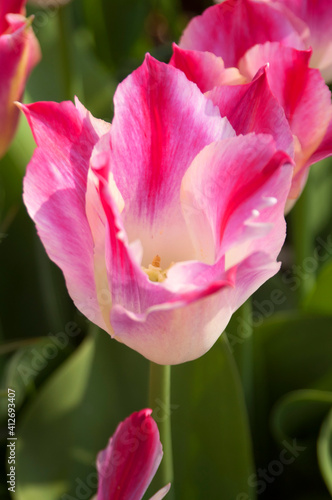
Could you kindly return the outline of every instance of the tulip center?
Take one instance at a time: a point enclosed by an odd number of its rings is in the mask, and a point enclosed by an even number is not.
[[[169,267],[167,269],[163,270],[160,266],[161,259],[159,255],[156,255],[153,259],[151,264],[149,264],[148,268],[142,266],[143,271],[147,274],[150,280],[150,281],[157,282],[163,282],[167,277],[167,272],[169,268],[174,264],[172,262]]]

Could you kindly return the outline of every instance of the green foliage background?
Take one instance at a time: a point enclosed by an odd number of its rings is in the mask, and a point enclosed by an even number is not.
[[[176,498],[183,500],[210,499],[242,500],[259,499],[328,500],[332,494],[332,161],[326,160],[312,169],[306,190],[288,219],[288,237],[281,255],[282,271],[262,287],[253,298],[253,321],[244,308],[234,315],[227,331],[202,359],[172,368],[172,415],[175,479],[173,486]],[[74,307],[67,293],[61,272],[48,260],[22,202],[22,179],[35,145],[27,125],[22,119],[18,133],[7,155],[0,163],[0,257],[1,269],[0,292],[0,349],[1,499],[9,499],[6,482],[7,387],[16,389],[17,437],[16,500],[89,499],[96,490],[95,458],[98,451],[104,447],[120,420],[147,405],[148,362],[136,353],[110,339],[105,332],[97,331]],[[35,13],[34,29],[42,47],[43,59],[30,78],[25,97],[26,102],[72,99],[75,94],[95,116],[112,121],[112,98],[117,84],[142,62],[146,51],[166,63],[171,55],[171,42],[177,40],[192,15],[202,12],[210,3],[197,0],[74,0],[67,7],[44,10],[28,5],[28,13]],[[287,458],[294,456],[292,463],[283,464],[280,457],[295,443],[301,451],[288,452]]]

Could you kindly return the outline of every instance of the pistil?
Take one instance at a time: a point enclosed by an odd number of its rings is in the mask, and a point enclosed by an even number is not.
[[[143,271],[147,274],[150,280],[150,281],[157,282],[163,282],[167,277],[167,272],[169,268],[163,270],[160,266],[161,259],[159,255],[156,255],[153,259],[151,264],[149,264],[148,268],[142,266]]]

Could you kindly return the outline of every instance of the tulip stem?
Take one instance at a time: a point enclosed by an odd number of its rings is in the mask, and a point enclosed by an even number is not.
[[[158,426],[161,441],[163,448],[164,455],[154,480],[152,484],[154,488],[160,489],[167,484],[173,482],[173,463],[172,448],[171,425],[171,407],[170,403],[171,383],[171,366],[160,365],[150,362],[149,389],[149,406],[153,411],[152,415]],[[169,500],[174,499],[174,484],[166,497]]]
[[[248,413],[251,423],[253,419],[253,341],[252,337],[253,333],[252,322],[252,307],[251,298],[248,298],[246,302],[240,307],[239,312],[242,326],[246,329],[246,337],[241,345],[238,346],[238,356],[239,372],[242,383],[242,386],[247,408]]]

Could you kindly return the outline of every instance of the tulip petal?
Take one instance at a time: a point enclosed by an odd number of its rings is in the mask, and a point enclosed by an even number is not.
[[[153,283],[148,280],[131,254],[126,235],[117,210],[108,192],[106,182],[101,192],[103,205],[107,220],[106,235],[106,260],[113,301],[110,319],[116,338],[155,362],[162,364],[175,364],[197,358],[203,354],[212,346],[226,326],[234,310],[267,279],[277,272],[279,266],[275,261],[285,237],[284,206],[290,184],[292,171],[287,154],[276,152],[272,137],[251,135],[217,142],[206,147],[194,160],[184,177],[182,206],[193,241],[197,241],[197,253],[206,248],[205,260],[212,259],[211,263],[193,261],[177,263],[169,269],[166,280],[161,283]],[[203,188],[208,182],[215,184],[214,198],[208,198]],[[245,285],[238,287],[238,274],[243,277]],[[228,260],[228,271],[225,267],[224,251]],[[200,224],[200,214],[205,214],[205,220]],[[218,182],[226,171],[222,186]],[[214,248],[219,254],[210,255]],[[264,247],[266,253],[259,250]]]
[[[290,158],[284,153],[276,150],[272,136],[251,134],[217,142],[208,146],[197,156],[184,176],[181,196],[185,217],[197,247],[204,249],[205,245],[214,248],[216,253],[214,257],[217,261],[222,255],[226,255],[226,269],[237,264],[254,252],[263,248],[270,257],[275,260],[285,239],[285,224],[283,214],[284,206],[288,193],[293,170]],[[240,255],[234,256],[234,249],[238,251],[239,246],[241,250]],[[204,227],[209,229],[204,231]]]
[[[184,173],[197,153],[208,144],[221,138],[233,136],[234,132],[226,118],[222,119],[218,110],[181,71],[173,67],[159,62],[147,55],[143,65],[119,85],[114,98],[115,114],[111,131],[111,144],[110,167],[115,182],[124,200],[123,221],[130,242],[140,239],[144,250],[143,265],[147,267],[155,256],[161,252],[162,267],[168,267],[172,261],[193,259],[192,247],[183,218],[179,196],[181,181]]]
[[[252,46],[270,41],[280,41],[284,44],[299,48],[303,48],[302,34],[297,33],[291,21],[274,5],[268,2],[247,0],[227,0],[205,10],[202,15],[194,18],[185,30],[179,44],[181,48],[202,51],[207,51],[223,58],[226,67],[236,67],[239,60]]]
[[[330,156],[331,156],[332,146],[332,118],[322,141],[310,159],[310,163],[314,163],[324,159]]]
[[[184,72],[188,79],[197,84],[202,93],[206,92],[216,86],[225,85],[237,85],[245,83],[245,79],[239,72],[237,68],[225,68],[224,63],[221,57],[218,57],[209,52],[202,52],[190,50],[183,50],[175,44],[173,44],[173,53],[170,64]]]
[[[151,308],[141,315],[131,313],[120,305],[113,307],[111,319],[114,330],[120,332],[119,339],[141,354],[159,364],[178,364],[198,358],[207,352],[217,340],[226,327],[234,311],[263,283],[277,272],[281,266],[263,253],[256,253],[243,261],[236,271],[236,280],[239,280],[239,284],[230,281],[222,286],[213,283],[202,292],[200,297],[194,296],[196,300],[179,302],[176,308],[174,303],[165,303]]]
[[[9,28],[8,33],[0,36],[0,65],[1,69],[0,90],[0,157],[5,153],[16,129],[19,115],[19,111],[13,102],[21,99],[27,79],[32,69],[40,59],[40,51],[38,43],[30,27],[31,23],[22,16],[18,15],[7,16]]]
[[[274,95],[283,107],[292,132],[296,139],[298,146],[295,157],[296,166],[294,173],[294,179],[290,195],[291,199],[298,197],[303,186],[302,177],[306,179],[308,167],[312,164],[311,157],[319,146],[323,139],[332,116],[332,108],[330,92],[318,70],[309,67],[311,51],[301,51],[288,47],[283,47],[277,43],[267,43],[250,49],[239,63],[240,72],[249,78],[254,75],[261,66],[268,63],[267,74],[270,87]]]
[[[221,261],[214,269],[206,263],[191,261],[189,272],[179,272],[177,267],[184,268],[188,262],[174,264],[167,272],[169,279],[161,283],[151,282],[142,268],[135,252],[137,251],[137,242],[129,244],[127,236],[117,207],[107,182],[100,176],[99,194],[106,218],[105,257],[112,300],[113,308],[118,304],[123,305],[130,313],[141,321],[148,313],[151,308],[169,309],[178,307],[212,293],[224,286],[230,285],[229,278],[225,272],[224,265]],[[114,333],[118,336],[116,328]],[[204,271],[204,279],[201,278]]]
[[[169,270],[169,277],[162,283],[151,282],[141,268],[134,254],[133,246],[129,244],[117,207],[109,191],[108,184],[101,177],[99,190],[107,222],[106,227],[105,252],[109,286],[112,296],[112,306],[110,314],[110,322],[116,339],[134,349],[150,360],[162,364],[175,364],[202,355],[211,345],[204,347],[207,341],[203,332],[211,329],[219,331],[219,319],[223,321],[222,311],[227,309],[214,301],[208,308],[204,306],[204,297],[214,295],[218,290],[232,285],[230,276],[224,272],[223,261],[214,267],[201,263],[195,263],[185,275],[182,271],[177,277],[176,265]],[[191,316],[192,311],[197,311],[197,315]],[[195,302],[200,305],[191,307]],[[217,314],[221,318],[214,320]],[[196,335],[199,339],[196,343]]]
[[[97,500],[141,500],[160,464],[163,454],[157,425],[151,416],[152,410],[146,409],[134,413],[119,424],[106,449],[100,452],[97,459],[97,466],[99,477],[99,482]]]
[[[277,148],[286,152],[293,158],[294,152],[293,136],[283,109],[271,92],[266,73],[266,68],[263,69],[252,82],[242,85],[217,87],[206,93],[207,97],[212,100],[214,104],[218,106],[220,110],[221,116],[226,116],[237,134],[247,134],[251,132],[269,134],[275,139]]]
[[[6,16],[8,14],[23,14],[23,11],[26,0],[1,0],[0,5],[0,35],[5,32],[8,28],[8,22]]]
[[[72,102],[54,103],[45,103],[41,102],[21,107],[26,115],[38,146],[28,167],[24,182],[24,200],[30,215],[37,227],[38,233],[50,258],[61,268],[64,274],[68,290],[77,307],[90,319],[105,329],[105,327],[98,305],[94,278],[93,241],[86,214],[86,193],[89,164],[92,148],[106,128],[99,122],[93,121],[88,113],[84,115],[81,105],[77,111]]]
[[[171,486],[170,482],[169,484],[165,486],[154,495],[153,496],[150,500],[162,500],[166,495],[169,491]]]
[[[313,49],[312,66],[320,69],[324,78],[328,81],[332,81],[332,37],[331,33],[332,13],[332,2],[328,0],[278,0],[278,3],[286,5],[286,14],[289,9],[309,26],[310,32],[308,44]]]

